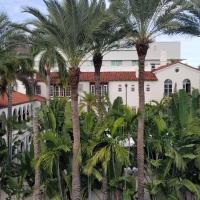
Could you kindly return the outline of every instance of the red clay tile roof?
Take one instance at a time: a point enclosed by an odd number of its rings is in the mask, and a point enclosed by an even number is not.
[[[17,105],[27,103],[33,101],[45,101],[45,98],[40,96],[33,96],[30,101],[30,97],[28,95],[24,94],[23,94],[19,92],[14,91],[13,94],[12,106],[13,105]],[[3,107],[8,105],[8,99],[6,93],[4,96],[0,96],[0,106]]]
[[[176,64],[180,64],[185,65],[185,66],[193,69],[196,70],[200,71],[198,68],[195,68],[189,65],[183,63],[179,61],[175,62],[169,63],[165,65],[163,65],[151,71],[154,72],[167,68]]]
[[[155,74],[149,71],[146,71],[144,74],[145,80],[148,81],[157,81],[158,80]]]
[[[101,80],[102,82],[117,81],[137,81],[136,73],[134,72],[129,72],[125,71],[127,72],[101,72]],[[80,77],[80,81],[88,81],[93,82],[95,80],[94,77],[94,72],[81,72]],[[156,75],[154,73],[150,72],[145,72],[145,80],[148,81],[156,81],[157,79]],[[59,74],[56,72],[52,72],[51,75],[51,80],[54,81],[58,80],[59,78]]]
[[[135,72],[101,72],[101,76],[100,74],[101,80],[102,82],[117,81],[132,81],[137,80]],[[92,81],[96,80],[94,78],[94,72],[82,72],[80,75],[80,81]]]

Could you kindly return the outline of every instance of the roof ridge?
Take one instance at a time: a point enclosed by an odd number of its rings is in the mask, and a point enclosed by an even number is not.
[[[180,61],[176,61],[176,62],[169,63],[165,65],[162,65],[157,68],[151,71],[154,72],[155,72],[166,68],[172,66],[176,64],[178,64],[178,63],[193,69],[196,70],[200,71],[200,69],[194,67],[190,65],[184,63]]]

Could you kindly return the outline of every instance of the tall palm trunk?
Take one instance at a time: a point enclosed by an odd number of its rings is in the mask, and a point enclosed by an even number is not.
[[[9,164],[12,160],[12,91],[13,93],[12,89],[12,85],[10,85],[9,84],[7,93],[8,101],[8,119],[7,134],[8,150],[8,158]]]
[[[60,199],[63,200],[64,200],[62,189],[61,177],[60,170],[60,165],[59,161],[60,163],[59,155],[56,160],[56,167],[58,182],[58,188],[60,196]]]
[[[37,121],[34,105],[34,103],[32,103],[32,121],[33,133],[33,137],[34,153],[34,160],[38,160],[40,156],[40,145],[38,139],[38,119]],[[33,195],[33,200],[42,200],[41,188],[41,177],[40,166],[36,165],[35,166],[35,179]]]
[[[47,67],[46,75],[47,87],[47,103],[49,103],[50,97],[50,86],[51,88],[50,81],[50,70],[48,66]]]
[[[91,176],[88,176],[88,200],[92,200],[92,189]]]
[[[72,116],[73,136],[73,149],[72,168],[72,200],[80,200],[80,186],[81,188],[80,181],[79,157],[80,155],[80,127],[78,109],[78,86],[80,74],[80,69],[76,67],[74,67],[69,69],[69,81],[71,92],[71,102]]]
[[[98,108],[100,112],[101,108],[101,87],[100,76],[100,72],[102,64],[102,61],[103,57],[101,53],[97,52],[95,54],[94,52],[93,58],[93,62],[95,70],[95,75],[94,73],[95,79],[95,87],[96,95],[98,103]]]
[[[93,62],[95,70],[95,75],[94,73],[95,79],[95,88],[97,100],[98,112],[101,117],[102,117],[102,113],[101,96],[101,87],[100,72],[101,70],[103,57],[101,53],[99,52],[95,52],[93,56]],[[108,200],[108,190],[107,175],[105,171],[103,174],[102,186],[103,200]]]
[[[35,109],[34,102],[31,103],[32,122],[33,138],[34,156],[34,160],[38,160],[40,156],[40,145],[38,139],[38,121],[36,115]],[[39,165],[35,165],[35,176],[34,187],[33,196],[33,200],[42,200],[41,185],[41,172],[40,167]],[[35,91],[34,85],[34,81],[32,78],[31,83],[32,96],[33,95],[35,94],[34,90]]]
[[[103,200],[108,200],[108,182],[107,173],[105,172],[103,172],[102,186]]]
[[[138,175],[138,200],[144,200],[144,108],[145,102],[144,83],[144,78],[145,60],[148,48],[149,47],[148,44],[144,44],[140,43],[142,44],[136,44],[136,48],[139,60],[139,81],[138,85],[139,99],[139,104],[138,113],[139,113],[138,117],[138,121],[137,140],[137,157]]]

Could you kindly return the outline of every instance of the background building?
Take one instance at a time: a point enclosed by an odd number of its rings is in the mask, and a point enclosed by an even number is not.
[[[193,88],[200,89],[200,71],[197,69],[182,63],[181,64],[180,42],[159,42],[151,44],[148,52],[145,70],[145,101],[147,103],[153,100],[160,101],[164,96],[168,96],[173,92],[180,89],[184,89],[188,92],[191,92]],[[101,91],[102,95],[108,95],[112,103],[117,96],[121,96],[124,103],[134,108],[138,108],[138,59],[136,51],[133,47],[129,49],[124,49],[114,50],[105,54],[104,56],[101,74]],[[81,72],[79,88],[79,93],[80,99],[84,92],[88,92],[95,93],[94,69],[92,61],[92,57],[88,55],[86,59],[81,66]],[[69,87],[63,87],[60,81],[56,68],[51,74],[51,96],[58,96],[62,97],[66,96],[70,97],[70,91]],[[36,94],[45,97],[47,96],[46,83],[39,79],[36,88]],[[25,92],[24,86],[19,84],[18,91]],[[36,62],[36,69],[38,62],[37,57]]]
[[[160,101],[164,96],[168,96],[176,90],[183,89],[190,93],[193,88],[200,89],[200,71],[197,69],[182,63],[181,64],[180,43],[178,42],[159,42],[157,43],[152,43],[148,52],[145,70],[145,101],[147,103],[153,100]],[[138,108],[138,59],[136,51],[133,47],[129,49],[124,49],[114,50],[105,54],[101,72],[101,91],[102,95],[108,95],[112,103],[117,96],[121,96],[124,103],[134,108]],[[81,72],[79,88],[79,93],[80,99],[84,92],[88,92],[95,93],[94,69],[91,55],[81,66]],[[51,73],[51,96],[70,96],[70,89],[67,87],[63,87],[59,80],[59,76],[55,68],[55,71]],[[38,95],[46,97],[46,84],[40,80],[37,87]]]

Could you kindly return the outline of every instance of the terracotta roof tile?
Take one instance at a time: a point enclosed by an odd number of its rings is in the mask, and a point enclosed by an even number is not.
[[[135,72],[101,72],[101,80],[102,82],[117,81],[132,81],[137,80]],[[80,81],[92,81],[96,80],[94,78],[94,72],[82,72],[80,76]]]
[[[12,101],[12,105],[17,105],[27,103],[33,101],[45,101],[45,98],[40,96],[35,96],[31,97],[31,100],[30,97],[28,95],[18,92],[14,91],[12,95],[13,95]],[[7,106],[8,104],[8,99],[6,93],[4,96],[0,96],[0,106],[3,107]]]
[[[136,73],[134,72],[129,72],[125,71],[127,72],[101,72],[101,80],[102,82],[117,81],[137,81]],[[80,81],[88,81],[93,82],[95,81],[94,76],[94,72],[81,72],[80,77]],[[156,81],[157,79],[156,75],[154,73],[147,71],[149,72],[145,72],[145,80],[148,81]],[[56,72],[52,72],[51,75],[51,81],[57,81],[59,78],[59,74]]]

